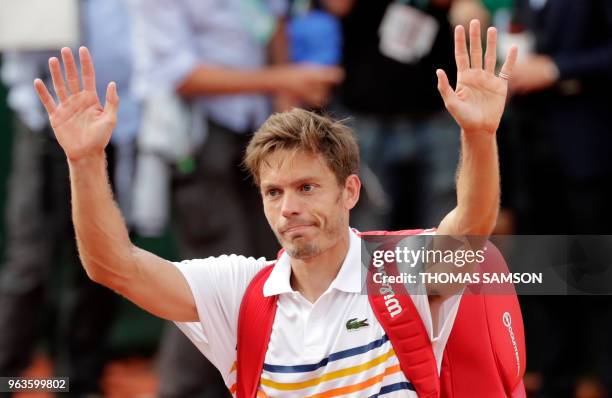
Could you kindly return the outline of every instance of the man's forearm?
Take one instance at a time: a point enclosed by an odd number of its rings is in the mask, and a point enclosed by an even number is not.
[[[286,31],[287,27],[287,24],[284,19],[278,19],[276,30],[271,39],[268,45],[268,50],[269,64],[274,65],[280,65],[289,63],[290,59],[289,50],[289,44]]]
[[[500,183],[498,153],[495,134],[485,132],[465,134],[462,130],[461,137],[461,157],[457,179],[457,206],[440,224],[439,233],[454,235],[490,235],[495,225],[499,208],[500,192]]]
[[[128,232],[119,210],[112,197],[112,193],[108,180],[105,155],[101,154],[76,161],[69,161],[72,198],[72,214],[80,257],[89,277],[97,282],[115,289],[135,270],[132,253],[134,248],[130,240]]]
[[[270,94],[275,93],[279,90],[281,83],[275,74],[273,68],[249,69],[234,69],[221,67],[205,66],[200,65],[194,69],[178,88],[178,93],[187,97],[200,96],[206,94],[236,94],[255,93]]]

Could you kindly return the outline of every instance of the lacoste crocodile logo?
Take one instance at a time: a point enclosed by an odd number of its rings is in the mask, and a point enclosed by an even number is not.
[[[347,330],[352,331],[350,330],[355,330],[363,327],[370,326],[367,322],[367,318],[360,321],[358,321],[358,318],[352,318],[347,321],[346,326]]]

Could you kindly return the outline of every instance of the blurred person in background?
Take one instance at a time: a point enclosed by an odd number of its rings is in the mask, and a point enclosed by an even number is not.
[[[524,54],[520,56],[509,86],[512,94],[509,123],[519,140],[517,156],[521,181],[521,199],[517,204],[519,233],[534,234],[609,234],[612,229],[612,117],[609,96],[612,86],[612,3],[608,0],[516,0],[512,30],[522,38]],[[612,315],[609,297],[523,297],[527,342],[531,352],[529,366],[534,387],[542,397],[602,397],[612,393]]]
[[[288,24],[289,53],[291,62],[296,63],[307,63],[321,65],[337,65],[341,64],[342,38],[341,25],[339,19],[330,13],[321,5],[321,1],[313,0],[291,0],[290,5],[290,18]]]
[[[515,152],[519,150],[516,139],[512,130],[508,128],[508,115],[506,112],[502,117],[499,129],[498,140],[498,148],[500,155],[500,172],[504,187],[502,191],[500,212],[494,234],[512,234],[516,232],[516,224],[515,201],[519,176],[517,175],[516,166],[517,158]],[[498,32],[498,57],[503,56],[503,52],[508,48],[500,48],[505,45],[504,40],[508,35],[510,28],[510,23],[512,18],[514,5],[513,0],[481,0],[490,17],[491,24],[497,28]]]
[[[339,113],[351,115],[351,125],[358,136],[362,158],[362,177],[365,195],[354,216],[354,224],[363,231],[375,228],[396,229],[402,225],[431,225],[452,208],[454,197],[454,181],[459,152],[459,129],[444,109],[443,104],[435,89],[436,77],[432,71],[439,67],[454,75],[452,28],[449,19],[452,0],[372,1],[340,0],[321,0],[328,10],[341,17],[344,43],[342,65],[347,75],[338,92]],[[476,3],[476,8],[464,7],[454,14],[459,22],[482,16],[483,12],[477,1],[461,0],[462,5]],[[474,8],[480,11],[474,15],[469,15]],[[411,180],[410,187],[404,183]]]
[[[124,122],[125,126],[118,126],[112,137],[113,159],[113,186],[116,199],[126,219],[128,226],[132,225],[133,204],[133,183],[135,167],[136,140],[142,121],[142,107],[131,91],[131,81],[133,64],[132,57],[132,30],[126,0],[83,0],[82,10],[86,13],[87,23],[84,27],[87,46],[90,50],[95,61],[100,63],[101,67],[97,72],[97,78],[98,92],[103,92],[108,82],[113,81],[124,86],[120,91],[125,94],[121,97],[123,110],[118,113],[118,119]]]
[[[340,65],[342,54],[342,31],[339,19],[324,8],[319,0],[289,0],[289,10],[286,29],[290,62],[296,64],[323,65],[327,66]],[[290,103],[285,103],[286,106],[278,108],[288,110],[294,106],[319,112],[324,111],[320,106],[295,100]]]
[[[199,0],[131,0],[131,10],[135,23],[135,93],[144,101],[159,95],[167,96],[178,95],[181,101],[188,102],[205,132],[203,144],[192,148],[192,162],[186,167],[177,167],[173,176],[172,195],[177,237],[181,258],[203,258],[219,253],[234,251],[252,253],[257,256],[274,256],[277,246],[264,218],[258,192],[239,166],[243,152],[251,135],[270,113],[274,104],[278,110],[284,110],[297,103],[318,107],[325,103],[332,87],[342,80],[340,68],[288,64],[288,52],[284,18],[288,8],[284,0]],[[227,396],[228,392],[217,372],[174,325],[168,325],[159,353],[160,397],[191,397],[205,392],[211,397]]]
[[[69,267],[68,274],[74,281],[62,303],[51,307],[58,310],[57,329],[52,336],[51,352],[56,375],[70,378],[70,392],[75,396],[88,396],[101,394],[99,382],[106,359],[107,338],[118,302],[114,293],[90,281],[80,270],[71,220],[69,176],[65,156],[57,143],[31,86],[31,80],[48,70],[47,61],[51,53],[46,51],[13,51],[3,54],[2,79],[9,89],[8,102],[15,114],[14,144],[7,202],[7,233],[6,260],[0,270],[0,376],[20,376],[29,364],[41,333],[41,311],[49,307],[48,300],[52,275],[58,275],[58,262]],[[130,55],[128,22],[121,0],[89,0],[81,2],[82,40],[90,46],[98,68],[98,83],[104,88],[111,78],[122,82],[122,110],[118,115],[119,123],[109,151],[110,166],[114,176],[113,181],[122,210],[129,214],[130,152],[139,121],[139,110],[129,93]]]

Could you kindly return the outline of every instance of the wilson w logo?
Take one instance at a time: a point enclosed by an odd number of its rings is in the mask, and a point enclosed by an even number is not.
[[[396,298],[394,293],[382,297],[384,298],[387,309],[392,318],[400,314],[403,310],[400,304],[398,299]]]
[[[389,283],[382,283],[379,289],[379,293],[383,298],[385,302],[386,307],[389,313],[392,318],[400,314],[403,310],[403,309],[399,301],[395,296],[395,292],[392,287]],[[379,271],[382,275],[386,276],[386,272],[383,268]]]

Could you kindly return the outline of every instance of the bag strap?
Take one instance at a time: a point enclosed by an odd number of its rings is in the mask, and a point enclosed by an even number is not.
[[[264,297],[263,288],[275,264],[266,267],[256,274],[249,285],[242,300],[239,313],[237,337],[237,382],[236,398],[252,398],[256,397],[268,345],[276,312],[278,296]]]
[[[401,369],[407,379],[412,385],[420,398],[440,398],[440,381],[437,366],[430,339],[422,320],[409,294],[404,285],[399,283],[386,285],[376,284],[373,277],[376,270],[371,264],[368,271],[367,290],[370,304],[376,317],[389,338],[400,364]],[[421,234],[423,230],[388,231],[373,231],[360,234],[362,236],[386,245],[394,246],[403,236]],[[397,268],[388,264],[384,269],[387,275],[398,275]]]
[[[368,276],[368,296],[370,304],[376,317],[389,338],[400,364],[401,369],[407,379],[412,385],[420,398],[440,398],[440,379],[438,374],[437,365],[430,339],[420,316],[411,298],[403,285],[395,284],[383,287],[373,282],[373,273],[371,269]],[[387,268],[387,275],[393,275]]]

